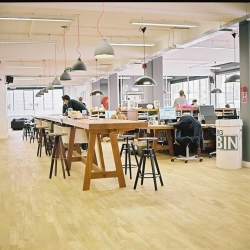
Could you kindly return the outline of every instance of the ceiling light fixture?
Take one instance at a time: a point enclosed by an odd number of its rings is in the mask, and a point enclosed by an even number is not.
[[[22,21],[41,21],[58,22],[72,22],[75,20],[72,18],[65,19],[59,18],[54,18],[38,17],[14,17],[0,16],[0,20],[5,20]]]
[[[209,93],[214,94],[222,93],[222,90],[218,88],[214,88],[216,89],[210,90],[212,91]]]
[[[40,66],[5,66],[5,68],[18,69],[38,69],[43,67]]]
[[[134,19],[130,21],[130,24],[137,25],[154,26],[166,27],[187,28],[191,28],[198,27],[199,25],[198,23],[190,22],[186,22],[168,21],[160,21],[140,20]]]
[[[114,53],[114,51],[112,47],[102,35],[99,30],[99,22],[101,18],[104,13],[104,1],[103,3],[103,9],[102,13],[97,22],[97,30],[101,36],[102,37],[102,41],[101,42],[96,48],[94,52],[94,57],[97,58],[111,58],[115,56]]]
[[[42,41],[44,40],[0,40],[0,43],[5,44],[59,44],[59,42],[58,41],[46,40]]]
[[[234,56],[235,70],[234,75],[232,75],[225,80],[225,83],[229,83],[240,82],[240,75],[236,74],[236,57],[235,42],[235,38],[237,33],[236,32],[232,32],[232,35],[234,39]]]
[[[130,46],[141,47],[143,46],[147,47],[151,47],[155,46],[155,43],[144,43],[146,44],[140,43],[130,43],[120,42],[120,43],[118,42],[114,43],[114,42],[112,43],[111,41],[110,45],[115,46]]]
[[[61,74],[60,79],[62,81],[64,81],[71,80],[71,76],[70,75],[66,69],[66,55],[65,44],[65,40],[66,30],[67,26],[62,26],[62,28],[64,28],[63,44],[64,54],[64,58],[65,68],[63,73]]]
[[[41,97],[40,90],[36,95],[35,97]]]
[[[77,61],[72,67],[72,71],[79,70],[85,71],[87,70],[86,65],[82,62],[81,58],[81,54],[78,50],[78,49],[80,45],[79,29],[79,14],[77,15],[78,27],[78,46],[76,50],[78,52],[79,56],[78,60]]]
[[[145,76],[145,70],[146,66],[145,59],[145,45],[144,48],[144,64],[143,62],[142,67],[144,70],[144,76],[143,76],[139,78],[135,81],[134,85],[139,86],[155,86],[157,85],[154,79],[150,78],[152,77]],[[144,34],[146,30],[146,27],[142,28],[139,28],[139,31],[142,32],[143,32],[143,43],[145,43],[145,39]]]
[[[95,90],[91,92],[90,95],[91,96],[95,96],[104,95],[104,93],[100,90]]]
[[[229,50],[233,50],[233,47],[223,46],[218,46],[204,45],[192,45],[194,46],[190,46],[190,48],[201,49],[220,49]]]

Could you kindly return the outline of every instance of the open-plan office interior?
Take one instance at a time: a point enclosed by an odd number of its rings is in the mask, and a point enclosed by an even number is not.
[[[10,223],[6,219],[1,226],[6,229],[0,249],[54,249],[58,245],[63,246],[61,236],[66,237],[68,229],[70,238],[66,243],[67,249],[98,249],[102,247],[101,240],[104,240],[104,249],[117,249],[121,240],[121,249],[250,249],[250,243],[245,236],[249,233],[249,217],[246,213],[249,200],[247,196],[250,163],[249,136],[250,132],[249,103],[250,78],[249,74],[250,28],[250,4],[246,2],[113,2],[1,2],[0,7],[0,114],[1,118],[0,135],[1,160],[10,172],[18,164],[17,169],[21,172],[20,166],[25,167],[22,157],[38,168],[40,163],[45,169],[50,163],[50,158],[46,156],[36,159],[36,146],[22,139],[21,131],[12,131],[11,122],[14,118],[58,115],[62,115],[62,95],[67,95],[76,100],[81,97],[93,116],[104,118],[110,118],[118,108],[132,111],[142,105],[157,103],[159,108],[172,108],[180,90],[184,90],[189,105],[196,98],[198,105],[213,105],[214,109],[221,113],[229,105],[235,117],[242,120],[242,153],[241,168],[236,170],[235,174],[216,168],[216,155],[209,159],[207,150],[203,152],[203,162],[173,163],[168,151],[157,153],[163,177],[168,178],[169,174],[174,173],[168,183],[177,185],[178,189],[170,188],[177,196],[180,191],[182,200],[175,203],[174,194],[170,206],[164,205],[170,224],[161,223],[165,214],[153,215],[154,200],[158,210],[161,202],[168,204],[163,189],[169,189],[167,182],[156,191],[150,185],[141,190],[138,183],[137,192],[146,192],[141,198],[143,203],[138,202],[142,209],[137,208],[130,218],[129,214],[134,204],[133,180],[126,179],[131,208],[124,204],[121,221],[119,221],[119,195],[127,196],[118,192],[116,183],[107,183],[105,191],[105,183],[93,187],[87,192],[81,190],[72,198],[70,188],[57,180],[68,182],[71,177],[76,179],[77,184],[82,185],[82,170],[74,163],[77,168],[75,177],[70,176],[63,180],[59,174],[51,179],[54,191],[50,189],[49,184],[40,184],[41,177],[24,184],[30,194],[28,198],[21,186],[15,187],[9,174],[2,174],[3,190],[10,184],[10,192],[20,192],[19,203],[25,206],[25,200],[33,200],[32,196],[42,188],[42,199],[52,199],[45,205],[35,202],[31,204],[32,216],[28,208],[17,212],[27,217],[21,222],[26,225],[19,225],[14,210],[10,212]],[[56,208],[56,197],[49,197],[49,191],[59,195],[58,202],[63,206],[69,202],[76,211],[82,206],[89,210],[87,224],[83,223],[79,210],[74,216],[69,205],[65,210],[70,211],[70,217],[63,209]],[[151,232],[156,239],[149,243],[150,233],[144,230],[151,227],[142,215],[136,220],[136,213],[144,213],[148,202],[151,211],[145,214],[153,224],[152,215],[159,225],[159,229]],[[225,197],[216,193],[216,184],[224,192],[230,188],[230,183],[238,192],[244,187],[242,202],[238,201],[234,193]],[[186,222],[185,207],[191,213],[192,195],[196,207],[201,205],[201,211],[208,214],[207,218],[192,212]],[[107,196],[111,193],[114,197],[101,200],[100,204],[95,200],[93,206],[85,205],[81,198],[88,203],[92,202],[91,191],[96,199],[102,192]],[[11,143],[17,143],[20,150],[12,164],[10,159]],[[2,193],[1,205],[5,210],[15,202],[14,194],[6,204],[7,196]],[[39,174],[46,175],[43,179],[48,179],[48,170],[32,170],[30,165],[26,171],[31,171],[33,177]],[[150,86],[135,84],[144,76],[157,84]],[[230,202],[234,203],[231,217],[222,213]],[[106,219],[100,218],[102,224],[96,230],[95,225],[102,213],[110,219],[110,225]],[[189,178],[195,183],[190,192],[184,190]],[[31,238],[38,239],[43,233],[42,226],[51,233],[51,238],[47,232],[37,244]],[[227,228],[238,223],[238,232],[237,237]],[[111,202],[115,204],[110,216],[99,208],[109,209]],[[200,175],[206,186],[214,186],[213,190],[203,188],[198,180]],[[66,216],[65,221],[52,211],[52,207]],[[73,231],[82,230],[83,224],[88,233],[74,235]],[[15,181],[16,185],[22,185],[26,177],[21,174],[22,178]],[[187,231],[189,227],[186,223],[190,223],[191,233],[186,236],[182,229]],[[138,226],[131,225],[130,219],[142,224]],[[206,201],[213,212],[211,215],[206,209]],[[212,230],[222,230],[219,238]],[[196,227],[201,227],[200,231],[192,227],[192,218]],[[200,243],[203,234],[207,234],[204,243]],[[216,174],[222,179],[222,183],[217,183]],[[100,234],[104,233],[106,239],[98,236],[95,230]],[[104,95],[92,95],[96,90]],[[244,219],[239,218],[239,211],[244,214]],[[4,175],[11,179],[4,183]],[[245,220],[244,230],[239,228]],[[68,196],[63,202],[63,192]],[[171,219],[171,209],[176,211]],[[92,224],[90,219],[91,215],[95,218]],[[30,152],[25,155],[25,146]],[[41,213],[47,222],[42,222]],[[97,111],[104,107],[106,112]],[[35,233],[28,232],[36,227]],[[209,224],[214,217],[217,221]],[[192,168],[196,168],[191,178]],[[206,196],[203,204],[201,196]],[[46,212],[40,210],[44,205]],[[177,240],[179,232],[182,239]],[[91,211],[99,207],[96,213]],[[37,182],[39,186],[32,189]],[[119,231],[114,232],[116,225]],[[127,203],[123,197],[121,202]],[[69,229],[67,223],[72,223]],[[170,241],[163,240],[164,236]],[[42,248],[42,241],[46,247]],[[126,239],[132,240],[129,244]],[[95,236],[97,241],[93,243]]]

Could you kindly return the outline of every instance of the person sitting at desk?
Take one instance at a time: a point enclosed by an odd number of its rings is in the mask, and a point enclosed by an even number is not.
[[[193,99],[192,102],[191,106],[192,104],[196,109],[198,107],[197,100],[198,99]]]
[[[79,101],[73,99],[69,99],[71,98],[67,95],[63,95],[65,96],[62,96],[62,98],[64,102],[65,105],[67,105],[67,108],[71,108],[76,111],[81,111],[86,110],[86,115],[89,116],[89,112],[85,105]],[[81,146],[83,150],[87,150],[88,146],[88,143],[82,143]]]
[[[175,99],[173,107],[176,108],[180,107],[179,106],[179,105],[183,105],[188,104],[186,99],[185,96],[184,92],[185,91],[181,90],[179,92],[180,97],[179,97]]]
[[[226,103],[225,108],[230,108],[230,106],[231,105],[227,104]]]
[[[89,112],[85,105],[79,101],[73,99],[69,99],[71,98],[67,95],[63,95],[65,96],[62,96],[62,99],[65,105],[66,103],[67,107],[67,108],[71,108],[75,111],[81,111],[86,110],[87,116],[89,116]],[[65,113],[64,115],[66,115]]]

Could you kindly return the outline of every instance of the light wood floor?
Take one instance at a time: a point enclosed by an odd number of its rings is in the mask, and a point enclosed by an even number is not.
[[[43,151],[41,158],[36,156],[37,142],[31,144],[27,141],[22,141],[22,131],[11,131],[8,140],[0,140],[0,249],[51,250],[102,249],[143,250],[148,249],[187,250],[245,250],[250,249],[250,168],[244,168],[233,170],[220,169],[215,167],[215,156],[211,160],[206,156],[203,162],[170,162],[170,156],[158,152],[157,156],[164,182],[163,188],[158,181],[158,191],[154,190],[153,179],[146,179],[142,187],[138,181],[137,189],[133,190],[135,175],[135,169],[133,169],[133,179],[129,180],[129,175],[125,176],[127,187],[119,188],[117,179],[101,179],[91,180],[90,191],[82,191],[84,164],[80,163],[73,163],[70,177],[63,179],[59,162],[58,175],[49,179],[50,158]],[[108,142],[103,142],[104,146],[106,165],[108,169],[112,169],[111,150]]]

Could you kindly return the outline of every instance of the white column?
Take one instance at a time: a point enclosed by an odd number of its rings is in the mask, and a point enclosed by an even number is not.
[[[8,137],[8,120],[7,103],[7,86],[9,86],[5,84],[5,75],[0,74],[0,91],[1,95],[0,102],[0,115],[1,119],[0,126],[0,139],[7,139]]]

